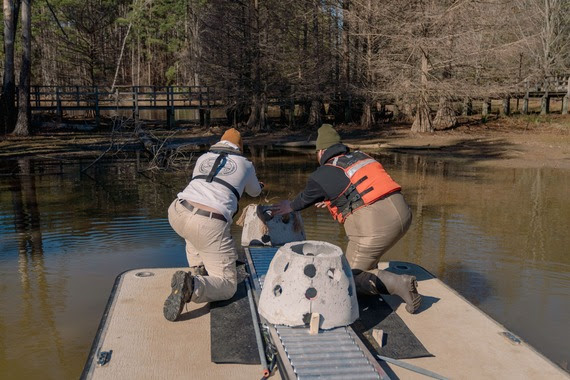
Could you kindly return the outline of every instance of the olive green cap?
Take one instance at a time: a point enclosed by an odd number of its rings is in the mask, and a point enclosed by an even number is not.
[[[327,149],[333,145],[340,143],[341,141],[340,135],[335,131],[332,125],[328,124],[323,124],[318,130],[318,134],[316,142],[316,151],[323,150]]]

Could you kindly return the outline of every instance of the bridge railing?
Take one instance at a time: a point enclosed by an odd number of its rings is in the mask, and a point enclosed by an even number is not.
[[[214,107],[224,104],[220,94],[210,87],[190,86],[119,86],[112,90],[95,86],[32,86],[30,95],[31,105],[34,110],[79,110],[148,109],[198,109]]]
[[[119,86],[112,88],[92,86],[32,86],[30,96],[32,111],[46,111],[55,112],[59,118],[63,119],[64,111],[87,111],[99,123],[101,112],[119,111],[130,113],[137,121],[141,110],[165,110],[168,123],[174,122],[176,110],[197,110],[201,125],[209,124],[211,110],[215,109],[235,107],[236,99],[228,99],[217,89],[206,86]],[[529,113],[529,98],[541,98],[541,113],[550,113],[550,98],[562,98],[562,113],[567,115],[570,101],[570,74],[560,74],[536,81],[526,80],[523,84],[501,94],[489,95],[482,103],[482,114],[486,115],[490,110],[491,99],[503,98],[502,114],[510,114],[510,98],[523,99],[522,113]],[[281,96],[268,94],[266,100],[269,105],[289,108],[293,111],[296,104],[306,102],[308,99],[285,99]],[[464,114],[470,114],[470,100],[464,103]]]
[[[570,74],[561,74],[547,77],[540,80],[525,80],[522,86],[517,86],[517,92],[524,95],[533,94],[545,94],[552,97],[563,97],[570,93]]]

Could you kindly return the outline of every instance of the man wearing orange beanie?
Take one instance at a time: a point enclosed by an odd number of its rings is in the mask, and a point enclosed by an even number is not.
[[[236,262],[237,254],[230,231],[233,216],[237,212],[239,199],[244,191],[251,196],[258,196],[263,186],[258,180],[252,163],[243,156],[243,145],[241,135],[236,129],[232,128],[224,133],[220,141],[212,146],[209,151],[198,158],[195,165],[191,181],[170,205],[168,212],[169,221],[172,227],[186,242],[186,255],[191,272],[178,271],[173,275],[171,283],[171,293],[164,302],[163,314],[167,320],[174,321],[179,317],[185,303],[192,301],[198,303],[230,299],[236,291],[237,285]]]

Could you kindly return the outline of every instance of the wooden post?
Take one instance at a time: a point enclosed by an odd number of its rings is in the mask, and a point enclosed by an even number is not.
[[[201,86],[197,89],[199,89],[199,124],[200,126],[204,126],[205,122],[205,118],[204,111],[202,108],[202,88]]]
[[[545,115],[549,113],[549,108],[550,98],[547,90],[541,99],[541,109],[540,113],[541,115]]]
[[[491,109],[491,100],[488,98],[487,98],[483,100],[482,107],[482,117],[485,118],[488,116],[489,116]]]
[[[289,118],[288,123],[290,128],[293,129],[295,128],[295,102],[293,96],[291,96],[290,101]]]
[[[205,117],[204,110],[201,108],[199,108],[199,124],[200,126],[204,126],[205,124]]]
[[[61,100],[60,93],[60,88],[58,87],[56,87],[56,104],[58,121],[61,122],[63,121],[63,116]]]
[[[116,113],[116,117],[123,116],[120,114],[119,107],[119,88],[115,88],[115,95],[114,93],[115,101]]]
[[[525,95],[523,99],[523,105],[522,114],[528,114],[529,110],[528,108],[529,106],[529,84],[527,79],[525,79]]]
[[[206,107],[207,107],[205,117],[205,125],[206,127],[210,127],[210,119],[211,115],[210,102],[210,90],[209,86],[206,88],[207,92],[206,97],[207,95],[206,104],[207,104]]]
[[[99,128],[100,126],[100,117],[99,98],[98,87],[96,86],[94,86],[95,102],[95,119],[96,127]]]
[[[345,113],[344,118],[345,123],[350,123],[348,122],[352,121],[352,97],[350,93],[348,96],[348,102],[345,103]]]
[[[549,87],[548,78],[545,78],[544,83],[544,94],[542,98],[541,99],[541,109],[540,113],[541,115],[545,115],[549,113],[549,104],[550,100],[549,93]]]
[[[171,123],[169,126],[169,128],[173,128],[174,127],[176,122],[175,107],[175,99],[174,94],[175,96],[174,87],[172,86],[170,86],[171,98]]]
[[[133,96],[133,115],[135,123],[136,124],[138,124],[139,120],[139,111],[138,92],[138,87],[136,86],[132,86]]]
[[[170,105],[171,101],[170,87],[168,85],[166,88],[166,124],[167,128],[170,128],[171,126],[171,121],[172,117],[171,113],[171,109]]]
[[[400,110],[396,100],[394,100],[393,103],[394,103],[392,106],[392,116],[393,120],[398,120],[400,117]]]
[[[462,116],[467,116],[471,115],[473,110],[472,99],[469,97],[464,97],[463,104]]]
[[[35,88],[36,105],[36,107],[40,107],[40,89],[39,91],[40,86],[34,86]]]
[[[76,88],[76,103],[77,107],[80,107],[80,101],[79,90],[79,86],[75,86]]]
[[[562,109],[562,113],[563,115],[567,115],[569,112],[570,91],[570,77],[569,75],[566,79],[567,85],[567,92],[563,99]]]
[[[510,114],[510,96],[505,97],[502,102],[501,115],[504,116],[509,116]]]

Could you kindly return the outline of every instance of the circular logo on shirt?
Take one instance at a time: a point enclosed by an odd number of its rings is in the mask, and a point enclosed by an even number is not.
[[[237,165],[234,160],[226,156],[226,160],[222,159],[219,165],[224,164],[221,168],[216,175],[221,176],[227,176],[235,173],[237,169]],[[200,165],[199,171],[204,174],[209,174],[215,162],[217,157],[213,157],[204,160]],[[225,160],[225,164],[224,163]]]

